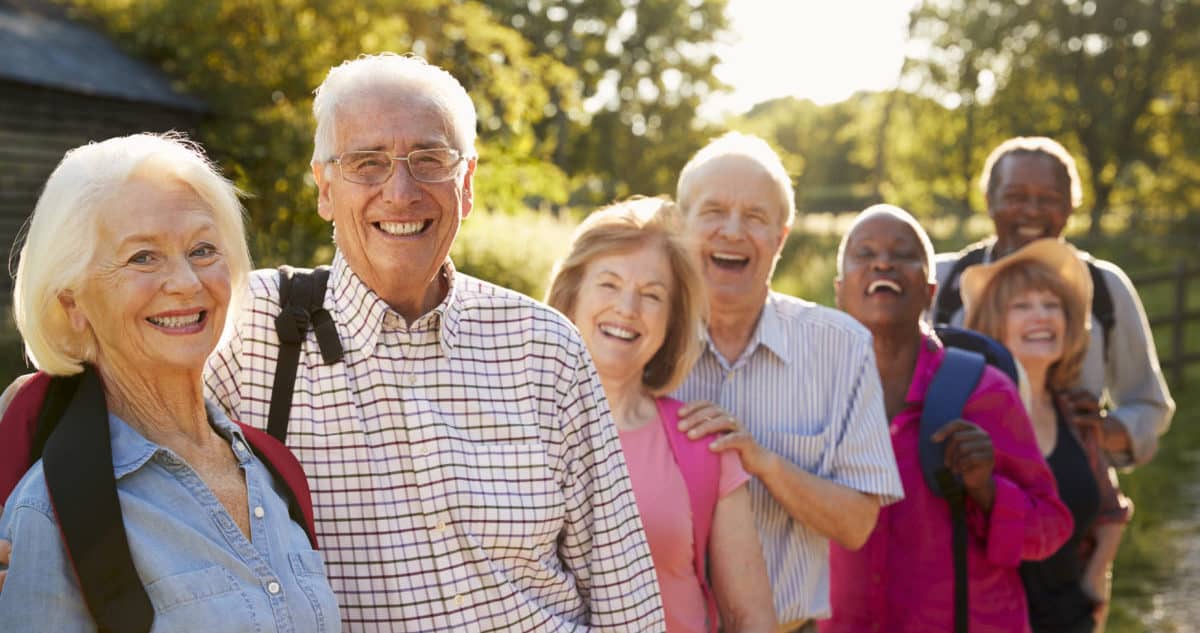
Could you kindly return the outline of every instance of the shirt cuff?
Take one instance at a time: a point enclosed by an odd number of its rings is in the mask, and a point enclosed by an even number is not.
[[[1025,493],[1015,484],[1002,476],[993,474],[995,485],[995,497],[990,514],[985,513],[978,505],[968,500],[967,511],[968,526],[972,534],[983,543],[988,561],[999,567],[1015,568],[1021,563],[1022,541],[1026,529],[1027,501]]]

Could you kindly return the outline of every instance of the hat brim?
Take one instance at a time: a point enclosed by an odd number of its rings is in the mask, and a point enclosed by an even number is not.
[[[996,275],[1012,267],[1035,262],[1049,269],[1065,281],[1067,286],[1075,290],[1083,300],[1086,314],[1090,312],[1093,292],[1091,276],[1085,263],[1076,249],[1061,238],[1042,238],[1029,243],[1016,251],[994,262],[970,266],[961,274],[960,289],[965,315],[969,319],[973,308],[979,305],[984,292]]]

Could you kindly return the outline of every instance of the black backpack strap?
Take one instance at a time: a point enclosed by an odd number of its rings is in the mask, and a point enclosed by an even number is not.
[[[83,379],[85,372],[71,376],[58,376],[51,378],[38,416],[33,440],[33,444],[30,448],[31,463],[35,462],[42,457],[48,438],[57,426]]]
[[[944,466],[944,445],[932,442],[932,435],[945,424],[962,416],[962,411],[981,378],[986,362],[983,354],[963,349],[948,347],[942,364],[935,374],[927,390],[920,422],[919,441],[919,458],[926,482],[934,493],[945,498],[950,506],[952,525],[952,547],[955,575],[955,633],[967,633],[968,616],[967,535],[965,504],[965,491],[960,480]]]
[[[319,347],[325,364],[333,364],[342,359],[343,349],[332,316],[322,307],[329,276],[329,267],[319,267],[313,270],[294,269],[286,265],[279,267],[280,311],[275,320],[276,332],[280,342],[268,419],[268,433],[281,442],[285,441],[301,348],[306,338],[310,325],[315,329]]]
[[[954,264],[948,276],[939,288],[935,299],[932,313],[934,325],[949,325],[952,318],[963,306],[959,285],[959,279],[962,273],[970,266],[983,263],[988,246],[984,244],[964,252]]]
[[[1092,314],[1101,325],[1104,345],[1104,357],[1107,362],[1110,348],[1110,335],[1115,325],[1115,313],[1111,295],[1106,281],[1101,270],[1090,257],[1085,259],[1093,285]]]
[[[63,415],[55,430],[49,434],[42,457],[46,482],[65,546],[79,581],[88,609],[101,632],[122,633],[147,633],[153,624],[154,610],[134,566],[122,519],[113,468],[107,409],[100,380],[93,367],[86,366],[73,397],[62,407]],[[48,391],[47,404],[58,407]]]

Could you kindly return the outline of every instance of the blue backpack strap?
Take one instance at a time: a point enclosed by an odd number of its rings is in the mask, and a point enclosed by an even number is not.
[[[954,326],[938,326],[934,328],[937,336],[946,348],[959,348],[982,354],[986,362],[1004,373],[1015,383],[1019,383],[1019,379],[1016,362],[1011,353],[1005,346],[995,339],[976,331]]]
[[[944,496],[938,473],[944,469],[944,446],[933,442],[932,435],[947,423],[961,417],[964,406],[977,385],[986,364],[984,356],[973,351],[947,346],[944,359],[929,385],[925,398],[920,424],[919,452],[921,465],[926,482],[935,494]]]
[[[949,505],[952,523],[952,550],[955,579],[955,633],[968,633],[968,602],[967,535],[964,490],[960,482],[944,465],[944,444],[934,444],[931,438],[934,433],[950,421],[961,418],[964,407],[977,386],[987,362],[982,354],[962,348],[946,347],[944,359],[926,391],[919,432],[919,456],[926,483],[936,495],[946,498]]]

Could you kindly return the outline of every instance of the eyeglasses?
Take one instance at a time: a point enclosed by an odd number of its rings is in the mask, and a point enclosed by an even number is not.
[[[386,183],[393,174],[393,161],[402,161],[406,163],[410,174],[417,181],[428,183],[444,182],[453,178],[457,175],[458,166],[467,158],[453,148],[433,148],[412,151],[405,156],[393,156],[385,151],[359,151],[345,152],[330,161],[337,164],[342,177],[348,181],[360,184],[375,185]]]

